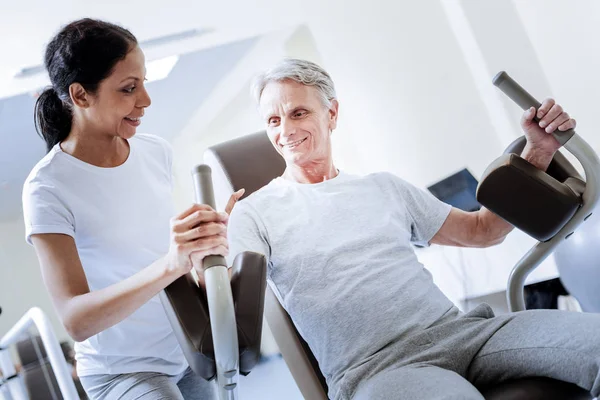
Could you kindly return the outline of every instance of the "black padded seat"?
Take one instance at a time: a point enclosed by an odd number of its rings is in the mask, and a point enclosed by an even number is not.
[[[508,381],[486,389],[480,389],[486,400],[584,400],[588,400],[592,399],[591,393],[573,384],[552,379],[544,378],[523,378],[523,379]]]

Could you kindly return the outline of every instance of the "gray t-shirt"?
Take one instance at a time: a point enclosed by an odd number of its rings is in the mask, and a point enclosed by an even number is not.
[[[412,332],[424,329],[453,307],[453,303],[435,286],[430,273],[418,261],[410,242],[426,245],[439,229],[449,214],[451,207],[390,173],[377,173],[362,177],[340,173],[335,178],[316,184],[301,184],[278,178],[236,205],[230,217],[229,228],[230,258],[246,250],[262,253],[268,257],[268,280],[275,293],[315,355],[330,387],[330,397],[334,398],[344,372],[391,342],[401,340]]]

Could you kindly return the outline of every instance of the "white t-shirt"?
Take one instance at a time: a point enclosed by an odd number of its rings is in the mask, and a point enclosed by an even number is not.
[[[330,398],[337,398],[346,370],[361,364],[380,349],[430,325],[455,306],[433,282],[431,275],[417,259],[411,243],[427,245],[446,219],[452,207],[390,173],[377,173],[362,177],[341,173],[334,178],[317,184],[301,184],[278,178],[240,202],[233,209],[228,226],[230,258],[246,250],[264,253],[268,259],[268,280],[275,293],[318,360],[321,371],[327,380]]]
[[[138,134],[129,140],[130,152],[128,159],[122,165],[112,168],[102,168],[84,162],[66,153],[57,145],[34,167],[24,184],[23,202],[27,241],[31,244],[30,236],[34,234],[53,233],[66,234],[74,238],[87,280],[91,291],[102,289],[128,278],[148,266],[169,251],[169,222],[174,213],[171,174],[172,150],[165,140],[153,135]],[[101,374],[115,374],[148,371],[175,375],[180,373],[188,366],[157,295],[123,321],[83,342],[75,344],[78,374],[82,376]]]

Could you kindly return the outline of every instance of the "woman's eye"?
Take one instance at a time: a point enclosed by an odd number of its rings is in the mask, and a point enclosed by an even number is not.
[[[305,111],[299,111],[294,114],[296,117],[300,117],[304,115],[305,113]]]
[[[276,118],[272,118],[269,120],[269,124],[273,124],[277,123],[278,119]]]
[[[131,87],[123,89],[124,92],[129,93],[133,93],[136,88],[134,85],[133,87]]]

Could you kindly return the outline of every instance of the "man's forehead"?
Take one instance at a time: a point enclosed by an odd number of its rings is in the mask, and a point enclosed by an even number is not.
[[[279,108],[290,109],[311,101],[312,100],[318,100],[317,93],[313,87],[308,86],[294,82],[271,82],[266,85],[262,93],[260,101],[260,107],[263,112],[272,112]]]
[[[301,103],[292,99],[261,98],[260,109],[265,113],[272,113],[282,109],[287,110],[294,108],[301,104]]]

